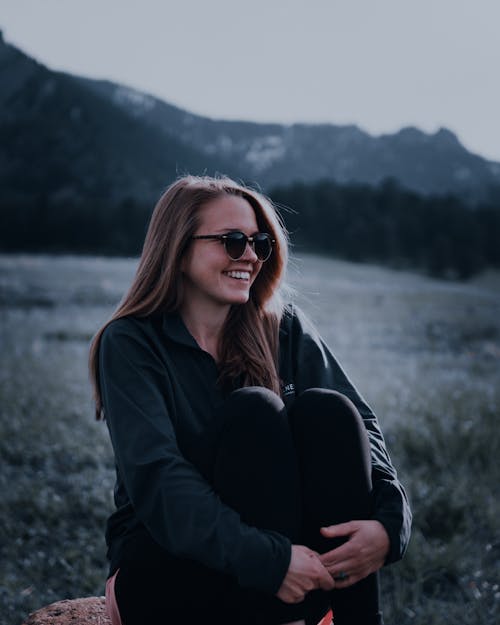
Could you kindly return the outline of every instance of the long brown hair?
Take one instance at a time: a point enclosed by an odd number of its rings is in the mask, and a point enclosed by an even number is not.
[[[270,258],[264,263],[251,288],[249,301],[245,304],[232,306],[222,329],[220,348],[220,382],[226,382],[241,376],[243,386],[257,385],[266,387],[280,394],[280,384],[277,367],[279,323],[283,312],[283,305],[279,290],[288,259],[288,238],[282,221],[270,200],[261,194],[226,177],[214,178],[209,177],[185,176],[173,183],[160,198],[153,212],[146,236],[140,261],[132,284],[109,321],[96,333],[91,344],[89,362],[91,380],[93,384],[97,419],[102,418],[102,401],[99,382],[99,347],[102,334],[111,321],[127,316],[145,317],[158,312],[171,312],[179,309],[182,299],[181,261],[199,222],[199,210],[205,204],[225,194],[240,196],[247,200],[254,210],[259,229],[270,233],[276,242]]]

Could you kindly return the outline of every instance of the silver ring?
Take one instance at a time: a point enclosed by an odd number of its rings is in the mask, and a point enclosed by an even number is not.
[[[342,571],[337,574],[337,575],[334,579],[339,581],[343,581],[347,579],[349,576],[346,572]]]

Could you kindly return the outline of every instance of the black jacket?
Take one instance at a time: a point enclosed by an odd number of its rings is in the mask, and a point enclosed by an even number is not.
[[[189,558],[235,577],[240,585],[273,594],[277,592],[288,569],[291,551],[290,540],[279,533],[248,526],[241,521],[237,512],[222,503],[210,484],[218,427],[217,419],[218,409],[231,389],[220,388],[216,383],[218,373],[214,359],[199,347],[184,325],[179,315],[174,313],[143,318],[125,318],[113,321],[103,333],[99,355],[100,382],[105,415],[115,455],[117,477],[115,489],[116,512],[108,519],[106,536],[112,573],[119,565],[124,544],[130,536],[147,530],[158,544],[174,555]],[[374,493],[373,518],[379,520],[387,530],[391,545],[387,563],[401,558],[409,540],[411,515],[406,496],[389,458],[376,417],[351,384],[335,359],[303,314],[291,305],[286,310],[280,329],[280,374],[283,384],[283,400],[289,405],[295,395],[310,387],[331,388],[347,395],[355,404],[363,417],[371,443]]]

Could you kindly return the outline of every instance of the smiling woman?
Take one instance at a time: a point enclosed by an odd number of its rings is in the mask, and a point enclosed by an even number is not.
[[[184,283],[184,296],[181,308],[181,314],[185,322],[192,316],[197,316],[196,311],[202,309],[207,319],[225,318],[232,304],[246,304],[250,297],[250,288],[261,270],[262,262],[256,254],[255,247],[248,244],[248,239],[257,236],[257,222],[255,212],[247,200],[242,197],[226,195],[207,203],[200,212],[198,228],[186,253],[181,266],[182,276]],[[216,359],[218,354],[213,354]]]
[[[160,199],[153,214],[136,277],[112,319],[94,336],[89,363],[95,387],[97,416],[106,418],[116,459],[115,513],[109,518],[106,535],[111,569],[107,585],[108,609],[114,624],[169,621],[195,625],[200,619],[221,624],[264,625],[291,623],[314,625],[333,607],[336,625],[381,623],[377,570],[402,557],[408,543],[411,519],[407,498],[389,458],[376,417],[346,377],[339,364],[309,322],[295,306],[281,302],[280,287],[287,259],[287,235],[273,206],[264,196],[231,180],[187,176],[174,183]]]

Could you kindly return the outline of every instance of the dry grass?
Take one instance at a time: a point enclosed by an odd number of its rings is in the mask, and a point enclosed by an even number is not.
[[[297,301],[307,310],[359,388],[379,413],[393,458],[410,493],[415,514],[415,530],[406,560],[382,572],[387,622],[402,624],[458,623],[495,624],[500,613],[499,566],[500,561],[499,436],[497,423],[500,403],[500,276],[491,273],[467,284],[439,282],[417,275],[309,256],[296,263],[290,279],[301,294]],[[126,288],[134,268],[134,261],[86,258],[13,256],[0,258],[0,445],[2,468],[0,475],[0,566],[1,624],[19,625],[27,613],[54,600],[102,593],[106,571],[103,527],[112,508],[113,462],[105,426],[93,420],[86,366],[88,340]]]

